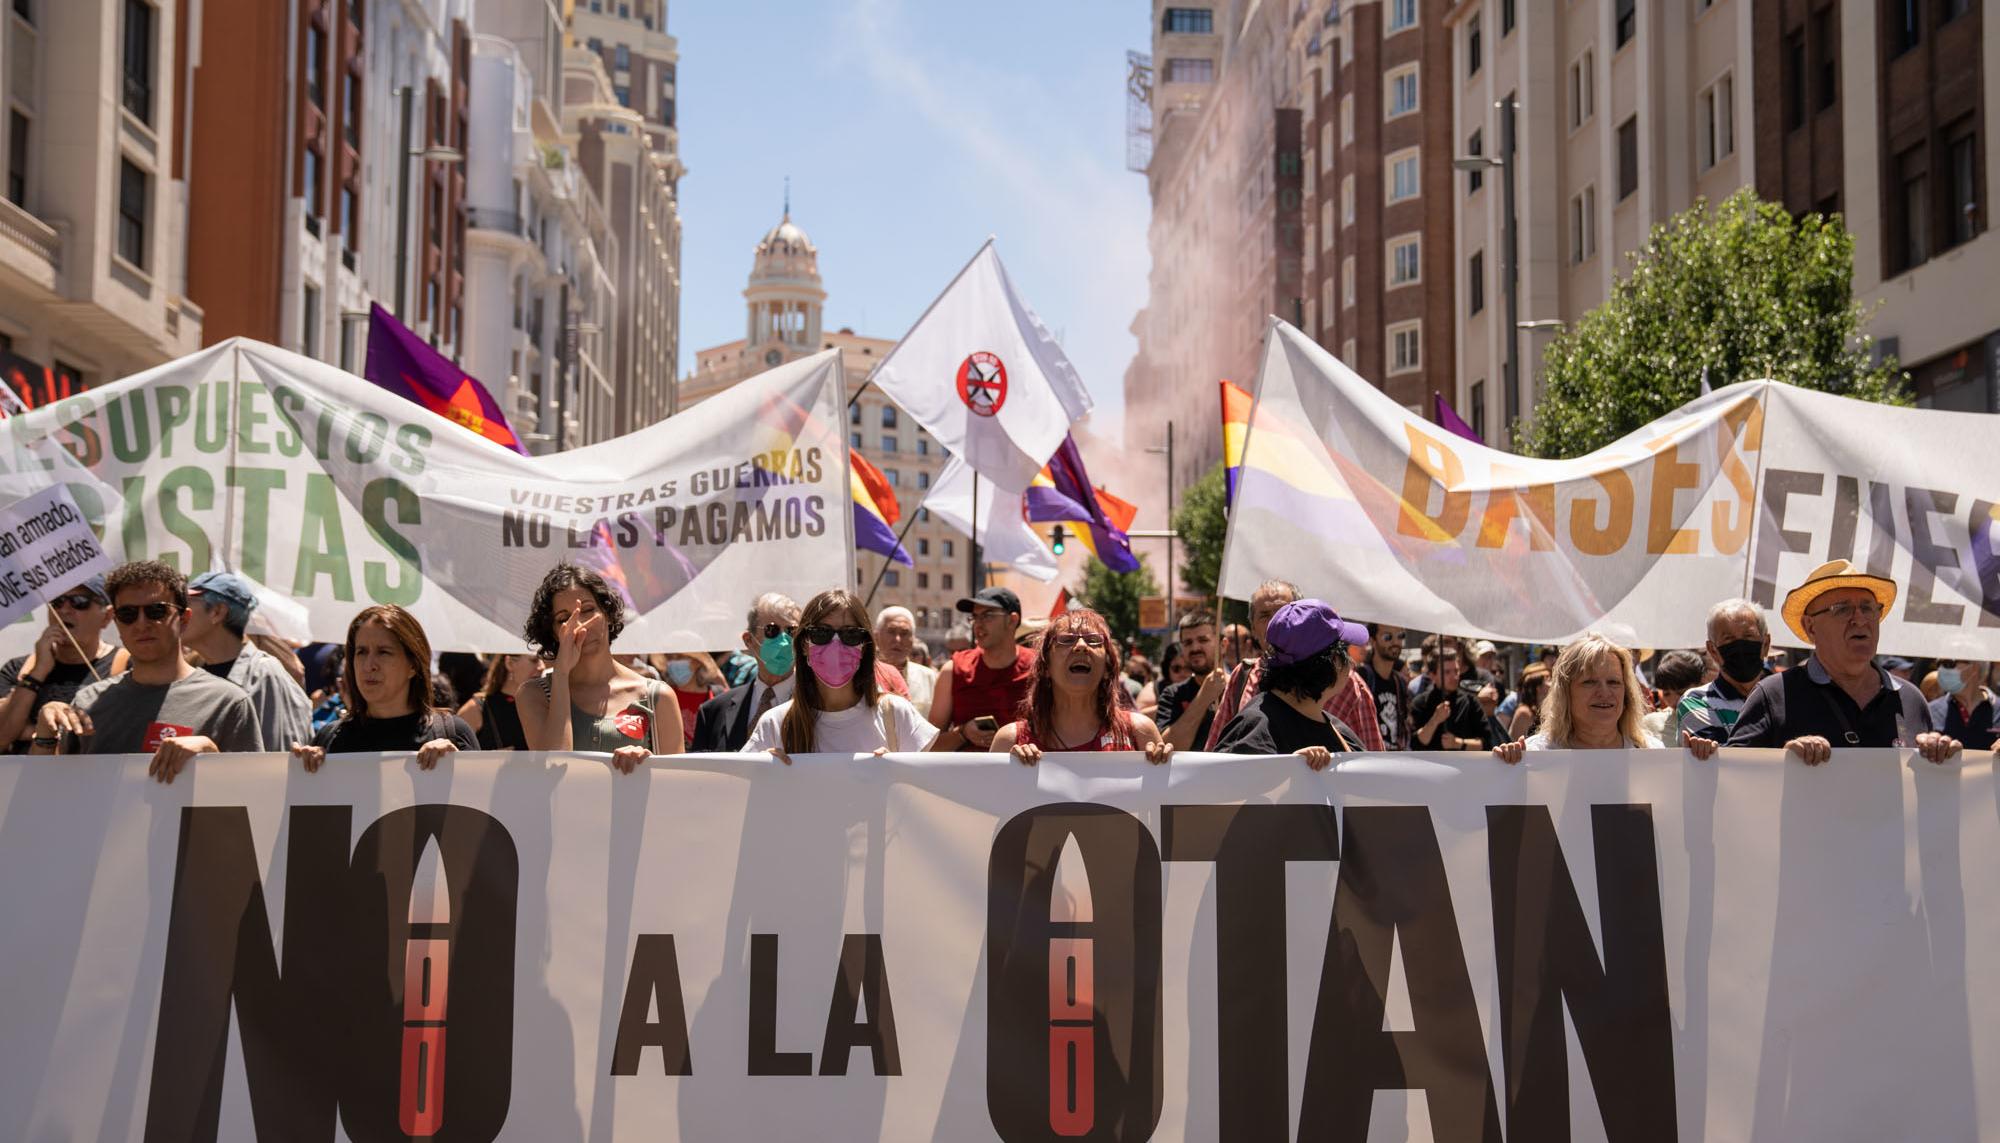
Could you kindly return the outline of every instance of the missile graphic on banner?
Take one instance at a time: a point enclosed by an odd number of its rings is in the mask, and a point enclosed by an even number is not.
[[[412,884],[409,906],[409,934],[406,942],[403,1009],[404,1025],[400,1070],[399,1122],[404,1133],[414,1138],[432,1138],[442,1129],[451,918],[449,890],[436,840],[427,842]]]
[[[1061,1137],[1078,1137],[1091,1133],[1095,1119],[1094,1095],[1095,1012],[1093,939],[1087,936],[1053,937],[1049,943],[1049,1119],[1051,1130]],[[1078,928],[1089,925],[1094,913],[1084,859],[1074,837],[1069,838],[1058,858],[1050,904],[1050,921]]]

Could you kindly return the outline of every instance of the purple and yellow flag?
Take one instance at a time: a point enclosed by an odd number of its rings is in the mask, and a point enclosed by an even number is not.
[[[1434,403],[1434,420],[1439,426],[1460,437],[1484,445],[1484,439],[1458,415],[1441,391],[1433,393]]]
[[[1254,402],[1251,394],[1228,379],[1222,379],[1220,383],[1221,415],[1226,486],[1226,507],[1233,505],[1239,481],[1252,410]]]
[[[373,384],[403,396],[493,442],[526,456],[526,451],[488,390],[378,305],[371,303],[369,341],[363,376]]]
[[[1139,563],[1131,551],[1126,533],[1132,518],[1122,510],[1131,506],[1094,488],[1089,479],[1073,437],[1066,435],[1061,445],[1030,484],[1022,499],[1028,521],[1065,524],[1074,528],[1080,542],[1111,570],[1119,572],[1137,571]]]

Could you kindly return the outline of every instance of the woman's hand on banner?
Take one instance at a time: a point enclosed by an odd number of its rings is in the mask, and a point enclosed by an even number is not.
[[[1013,759],[1023,765],[1033,767],[1038,765],[1043,753],[1040,747],[1030,744],[1017,743],[1010,749],[1010,754]]]
[[[788,754],[780,747],[774,746],[769,748],[768,753],[774,758],[788,766],[792,765],[792,761]]]
[[[1520,738],[1513,741],[1499,744],[1492,749],[1494,757],[1510,765],[1518,764],[1523,758],[1526,748],[1526,738]]]
[[[611,764],[620,774],[630,774],[641,764],[651,757],[651,750],[642,746],[627,746],[619,748],[612,753]]]
[[[1681,734],[1681,745],[1698,760],[1708,760],[1714,756],[1720,745],[1712,739],[1693,734],[1691,731],[1683,730]]]
[[[1318,745],[1304,747],[1294,752],[1302,758],[1311,770],[1318,771],[1326,769],[1332,762],[1332,754],[1326,747]]]
[[[449,739],[437,738],[424,743],[417,752],[416,760],[421,770],[433,770],[441,760],[456,752],[457,748]]]
[[[1915,744],[1922,757],[1935,764],[1942,764],[1957,755],[1961,749],[1961,742],[1939,732],[1924,732],[1916,737]]]
[[[1816,766],[1827,762],[1831,755],[1831,743],[1825,737],[1811,736],[1804,736],[1788,741],[1785,746],[1787,752],[1796,754],[1803,763],[1809,766]]]
[[[1144,752],[1147,762],[1153,764],[1163,764],[1168,762],[1175,749],[1172,744],[1163,740],[1145,743]]]
[[[326,755],[323,747],[295,742],[290,749],[291,755],[302,763],[307,774],[316,773],[324,763]]]

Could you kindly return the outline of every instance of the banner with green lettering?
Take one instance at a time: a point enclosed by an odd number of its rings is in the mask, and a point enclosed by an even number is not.
[[[752,585],[802,598],[846,579],[852,566],[842,368],[833,350],[771,370],[668,420],[620,438],[547,457],[523,457],[484,440],[446,419],[322,362],[238,338],[160,367],[0,422],[0,486],[64,483],[115,559],[159,558],[190,573],[227,566],[304,609],[305,635],[338,642],[356,610],[378,602],[412,609],[438,649],[515,651],[535,586],[547,569],[565,560],[592,567],[610,578],[629,602],[622,647],[648,651],[725,646],[737,641]],[[39,615],[8,628],[5,641],[27,645]]]

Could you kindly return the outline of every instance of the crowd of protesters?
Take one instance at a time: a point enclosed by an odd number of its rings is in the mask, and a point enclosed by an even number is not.
[[[224,571],[187,578],[167,563],[137,560],[56,597],[31,653],[0,665],[0,742],[17,753],[151,754],[150,774],[168,782],[199,753],[289,751],[310,773],[339,753],[409,753],[426,770],[461,749],[602,752],[625,774],[661,754],[747,752],[786,762],[807,753],[997,752],[1034,766],[1045,752],[1128,752],[1158,764],[1179,751],[1297,755],[1316,770],[1343,754],[1378,751],[1481,751],[1514,765],[1536,750],[1679,748],[1702,760],[1726,746],[1782,748],[1809,766],[1826,762],[1836,747],[1912,747],[1930,762],[2000,748],[2000,664],[1951,656],[1924,663],[1877,655],[1881,621],[1896,599],[1896,584],[1839,560],[1820,566],[1787,594],[1780,613],[1804,655],[1774,650],[1763,611],[1745,599],[1719,601],[1708,613],[1704,647],[1655,653],[1588,632],[1560,647],[1502,647],[1381,624],[1357,624],[1288,583],[1270,580],[1251,595],[1248,625],[1222,624],[1206,609],[1182,614],[1156,666],[1087,608],[1028,623],[1012,590],[990,586],[957,603],[966,624],[935,664],[908,608],[887,606],[871,619],[866,600],[837,588],[804,603],[770,592],[751,601],[738,649],[644,654],[613,650],[627,619],[619,593],[596,571],[563,563],[546,574],[531,600],[520,654],[435,656],[420,622],[398,605],[371,605],[354,615],[342,644],[295,649],[250,627],[259,601],[248,580]]]

